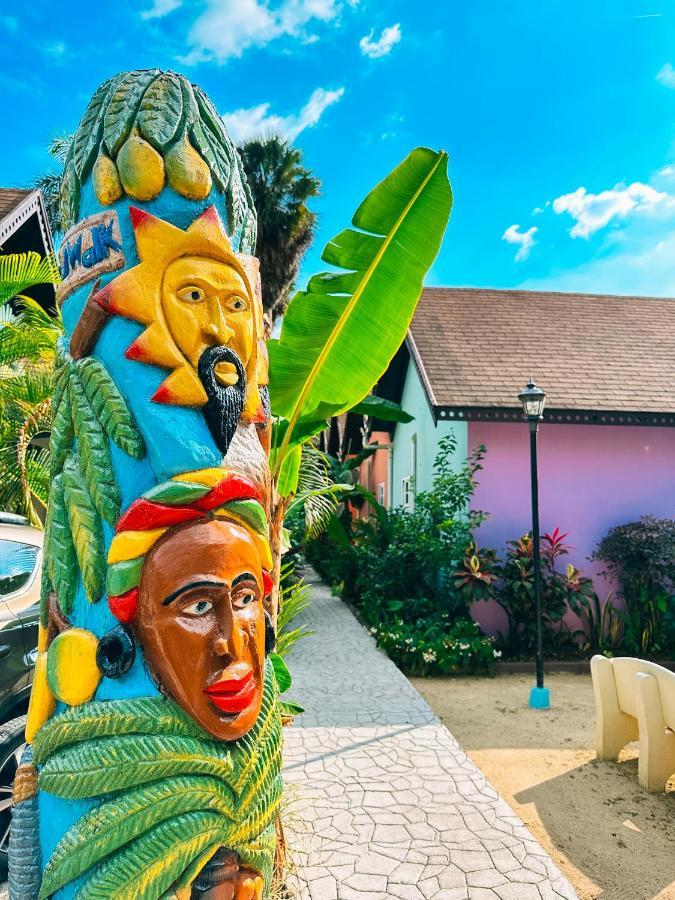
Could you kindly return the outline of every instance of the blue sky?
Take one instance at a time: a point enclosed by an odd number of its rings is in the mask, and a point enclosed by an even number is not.
[[[321,223],[315,246],[306,259],[304,275],[320,270],[320,248],[347,223],[361,199],[412,147],[422,144],[448,150],[456,203],[444,245],[428,281],[437,284],[675,295],[675,10],[668,0],[442,0],[423,3],[374,0],[118,0],[12,3],[0,6],[1,86],[6,134],[0,146],[0,184],[22,186],[50,164],[45,149],[52,136],[73,131],[96,86],[118,70],[156,66],[184,72],[210,94],[235,136],[275,127],[294,138],[323,184],[323,195],[315,204]]]

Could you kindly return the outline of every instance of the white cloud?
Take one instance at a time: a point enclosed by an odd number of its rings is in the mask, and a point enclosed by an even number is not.
[[[612,248],[614,252],[604,253],[572,270],[555,272],[543,279],[533,279],[523,282],[520,287],[527,289],[647,296],[675,297],[675,222],[659,233],[642,233],[644,223],[633,222],[628,227],[621,244]]]
[[[586,238],[617,219],[625,219],[629,216],[638,213],[652,214],[662,209],[668,209],[675,205],[675,196],[640,182],[635,182],[627,186],[619,184],[612,189],[595,194],[588,192],[585,187],[580,187],[574,192],[557,197],[553,202],[553,208],[556,214],[568,213],[575,221],[575,225],[570,229],[570,236]]]
[[[284,35],[312,39],[304,34],[305,26],[314,21],[327,22],[337,18],[341,8],[340,0],[284,0],[273,9],[268,0],[208,0],[207,7],[194,23],[188,35],[189,52],[180,60],[187,65],[212,60],[222,63],[231,58],[240,57],[247,48],[254,46],[261,47]]]
[[[60,60],[66,52],[66,45],[61,41],[55,41],[42,45],[43,52],[52,57],[56,60]]]
[[[277,133],[289,140],[293,140],[303,131],[316,125],[327,108],[340,100],[344,93],[344,87],[334,90],[316,89],[298,113],[285,116],[281,116],[269,113],[270,103],[263,103],[251,108],[235,110],[222,116],[225,125],[233,140],[237,143],[268,133]]]
[[[523,261],[527,259],[531,250],[535,243],[534,236],[537,232],[538,228],[534,226],[521,233],[519,224],[513,224],[506,229],[501,239],[510,244],[518,245],[518,249],[515,256],[515,261]]]
[[[382,30],[380,37],[373,42],[374,29],[366,36],[359,41],[359,45],[363,54],[372,59],[383,57],[389,53],[392,49],[401,39],[401,33],[400,24],[397,23]]]
[[[146,20],[150,19],[163,17],[181,6],[183,0],[154,0],[151,8],[140,13],[141,18]]]
[[[656,76],[656,80],[658,81],[666,87],[671,89],[675,89],[675,70],[670,63],[666,63],[659,71]]]

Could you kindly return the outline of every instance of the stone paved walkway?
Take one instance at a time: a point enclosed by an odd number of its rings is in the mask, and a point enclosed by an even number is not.
[[[302,900],[379,900],[390,897],[417,900],[575,900],[577,894],[539,844],[481,774],[409,682],[375,646],[374,642],[341,601],[330,596],[328,589],[314,579],[312,605],[304,617],[316,635],[298,643],[289,660],[295,683],[291,692],[307,709],[286,732],[285,773],[289,786],[288,835],[297,867],[292,887]]]

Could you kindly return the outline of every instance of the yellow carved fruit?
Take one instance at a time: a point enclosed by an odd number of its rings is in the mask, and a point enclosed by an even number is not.
[[[71,706],[82,704],[93,697],[101,678],[101,673],[96,663],[96,653],[98,642],[94,634],[86,630],[78,628],[70,628],[57,636],[50,645],[47,657],[47,681],[53,695],[59,700]]]
[[[208,166],[197,152],[191,145],[185,134],[182,139],[175,144],[165,156],[165,163],[168,181],[171,187],[178,193],[187,198],[195,200],[201,200],[207,197],[211,189],[212,183],[211,174]]]
[[[53,712],[55,707],[55,700],[47,682],[47,652],[40,652],[38,656],[35,667],[25,731],[27,742],[32,743],[37,733]]]
[[[151,200],[160,193],[164,185],[164,163],[161,156],[150,144],[137,134],[132,134],[123,145],[117,156],[117,167],[122,184],[126,193],[137,200]]]
[[[109,205],[113,203],[121,197],[123,192],[115,163],[107,155],[101,154],[97,159],[93,169],[93,183],[97,198],[103,205]]]

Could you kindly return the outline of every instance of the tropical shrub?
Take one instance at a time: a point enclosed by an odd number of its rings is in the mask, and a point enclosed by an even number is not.
[[[435,622],[420,622],[409,624],[398,618],[380,626],[371,626],[370,631],[379,647],[403,670],[412,675],[453,674],[494,674],[494,660],[501,656],[501,651],[496,649],[492,639],[482,634],[478,625],[469,618],[461,618],[451,623],[449,614],[442,614]]]
[[[500,642],[510,656],[530,656],[534,651],[536,636],[536,608],[534,590],[533,538],[529,533],[507,543],[505,559],[500,562],[494,550],[479,549],[473,539],[468,543],[464,557],[454,575],[455,582],[468,605],[473,602],[495,599],[504,610],[508,621],[508,632],[500,637]],[[590,608],[595,596],[592,580],[571,564],[561,570],[560,559],[570,552],[565,540],[568,536],[556,528],[553,532],[544,534],[540,543],[542,617],[545,630],[545,645],[549,653],[557,655],[576,655],[578,651],[576,636],[563,621],[569,609],[579,615]]]
[[[675,520],[644,516],[640,520],[611,528],[594,553],[592,558],[605,564],[606,568],[604,573],[616,581],[625,609],[621,615],[623,627],[621,651],[632,655],[661,654],[672,652],[675,648]]]

